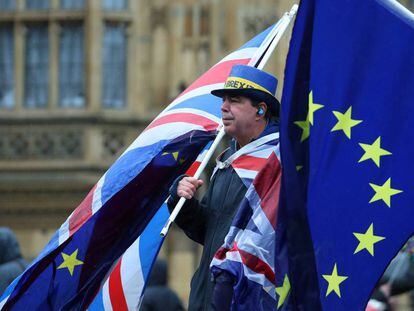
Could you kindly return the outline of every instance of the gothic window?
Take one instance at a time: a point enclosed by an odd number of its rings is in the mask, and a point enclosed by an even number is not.
[[[0,24],[0,79],[0,108],[12,108],[14,105],[14,49],[13,30],[13,26],[10,24]]]
[[[62,107],[70,107],[77,108],[85,106],[84,75],[84,36],[83,25],[80,23],[62,23],[60,33],[59,56],[59,105]]]
[[[126,10],[127,8],[127,0],[102,0],[103,9],[106,10],[110,10],[114,11],[119,10]]]
[[[25,83],[24,92],[25,96],[24,105],[29,108],[39,108],[47,106],[48,98],[48,79],[49,57],[48,29],[47,24],[28,24],[27,26],[25,50]]]
[[[103,47],[102,51],[103,55],[102,60],[102,105],[106,108],[123,108],[126,104],[126,59],[127,55],[126,51],[127,47],[126,32],[125,24],[106,23],[104,28],[103,43]]]
[[[27,9],[40,10],[48,9],[49,7],[49,0],[26,0],[26,7]]]
[[[11,11],[15,10],[16,6],[15,0],[0,0],[0,10],[7,11]]]
[[[83,9],[85,6],[85,0],[60,0],[60,7],[63,9]]]
[[[127,90],[128,72],[127,66],[128,48],[127,29],[137,18],[131,14],[135,7],[129,8],[129,0],[0,0],[0,111],[8,113],[23,111],[37,116],[39,110],[74,109],[93,112],[99,104],[102,108],[118,109],[126,111],[128,94]],[[96,53],[100,53],[101,57],[95,62]],[[102,12],[96,14],[101,8]]]

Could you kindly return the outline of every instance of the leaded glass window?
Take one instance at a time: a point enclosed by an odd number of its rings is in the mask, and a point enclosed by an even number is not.
[[[25,86],[24,90],[25,96],[24,104],[26,107],[33,108],[44,107],[47,105],[48,97],[48,74],[49,52],[48,48],[49,44],[48,39],[48,29],[46,24],[35,24],[27,26],[25,52]]]
[[[126,53],[127,45],[125,24],[111,24],[107,23],[104,28],[103,45],[102,70],[102,103],[105,108],[120,108],[125,107],[126,101],[126,59],[127,55]]]
[[[127,8],[127,0],[102,0],[103,9],[106,10],[126,10]]]
[[[15,0],[0,0],[0,10],[7,11],[11,11],[15,10],[16,6]]]
[[[42,9],[40,10],[48,9],[49,7],[49,0],[26,0],[26,8],[29,9]]]
[[[61,24],[59,51],[59,105],[62,107],[72,107],[76,108],[85,106],[84,74],[84,32],[82,24],[68,24]]]
[[[12,108],[14,105],[14,49],[13,30],[13,26],[10,24],[0,24],[0,108]]]
[[[63,9],[83,9],[85,6],[85,0],[60,0],[60,7]]]

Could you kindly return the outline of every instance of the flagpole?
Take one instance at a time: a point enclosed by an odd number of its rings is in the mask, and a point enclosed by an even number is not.
[[[213,143],[210,148],[207,152],[200,165],[196,171],[193,177],[198,179],[208,163],[215,150],[225,134],[224,128],[221,123],[218,129],[218,133]],[[160,235],[164,237],[166,236],[171,225],[174,221],[186,201],[186,197],[181,197],[168,219],[166,223],[161,231]]]
[[[262,69],[271,55],[273,51],[276,47],[291,21],[297,12],[298,6],[297,4],[294,4],[291,9],[290,12],[286,12],[279,22],[277,24],[272,32],[276,32],[275,37],[267,50],[257,66],[258,69]],[[218,145],[224,136],[225,135],[224,128],[221,123],[219,127],[219,131],[212,145],[205,156],[196,172],[193,177],[198,179],[206,166]],[[160,233],[161,237],[165,237],[167,234],[171,225],[174,221],[184,204],[187,198],[181,197],[178,202],[167,221]]]
[[[290,23],[296,14],[298,9],[298,5],[294,4],[289,12],[286,12],[282,18],[275,37],[262,59],[261,59],[259,64],[257,66],[258,69],[263,69],[263,68],[272,54],[273,52]]]

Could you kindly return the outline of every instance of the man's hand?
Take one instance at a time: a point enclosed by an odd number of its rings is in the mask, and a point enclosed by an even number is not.
[[[193,177],[185,177],[179,181],[177,188],[177,195],[180,197],[184,197],[189,200],[193,197],[196,191],[199,187],[203,185],[203,181],[201,179],[197,179]]]

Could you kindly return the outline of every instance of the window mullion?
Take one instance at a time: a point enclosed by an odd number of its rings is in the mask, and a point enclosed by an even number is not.
[[[15,100],[15,111],[21,111],[23,106],[24,90],[24,82],[23,84],[24,79],[25,49],[25,38],[26,32],[24,24],[20,22],[15,22],[14,27],[14,51],[15,55],[14,56],[14,80],[15,92],[14,96]]]
[[[85,56],[86,80],[85,78],[86,101],[86,110],[93,112],[99,112],[101,100],[101,49],[102,31],[103,25],[101,9],[101,1],[97,0],[87,0],[87,9],[84,40]]]
[[[50,44],[49,70],[49,103],[48,107],[52,110],[56,110],[58,105],[58,64],[59,46],[58,42],[59,32],[59,26],[57,22],[50,22],[49,27],[49,40]]]

